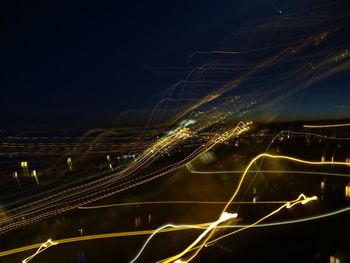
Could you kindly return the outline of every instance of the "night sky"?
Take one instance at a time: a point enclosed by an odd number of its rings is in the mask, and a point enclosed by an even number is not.
[[[4,1],[0,2],[0,32],[1,36],[0,49],[1,54],[0,67],[1,102],[0,107],[0,118],[3,128],[14,126],[18,127],[61,126],[75,124],[112,122],[119,113],[131,109],[148,109],[151,98],[186,76],[191,69],[186,63],[189,56],[196,50],[216,50],[223,46],[230,47],[230,34],[252,22],[261,19],[267,19],[300,9],[312,8],[328,1],[263,1],[259,0],[219,1],[57,1]],[[304,95],[303,99],[313,98],[309,111],[317,111],[324,96],[334,96],[333,101],[339,99],[335,94],[342,92],[344,101],[339,101],[338,106],[348,106],[347,99],[350,95],[349,88],[350,81],[348,76],[344,73],[338,77],[320,84],[321,88],[329,85],[333,85],[332,94],[327,91],[315,94],[312,90]]]

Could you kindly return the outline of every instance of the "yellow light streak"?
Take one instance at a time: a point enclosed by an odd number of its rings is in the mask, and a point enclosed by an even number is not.
[[[226,210],[229,205],[237,195],[243,182],[251,167],[256,161],[265,157],[273,159],[282,159],[304,164],[313,165],[329,165],[344,166],[348,166],[348,163],[344,162],[339,162],[319,161],[309,161],[300,159],[293,157],[282,155],[274,155],[266,153],[262,153],[252,159],[245,169],[240,181],[239,182],[236,190],[227,203],[227,204],[223,210],[224,211]]]
[[[41,244],[37,251],[32,255],[28,257],[23,260],[22,259],[22,263],[26,263],[33,259],[36,256],[40,253],[52,246],[59,244],[57,243],[59,242],[54,242],[50,239],[48,239],[45,243]]]
[[[231,219],[237,218],[237,213],[232,214],[232,213],[223,212],[221,216],[217,221],[211,223],[205,230],[192,244],[192,246],[194,246],[203,239],[210,230],[214,228],[221,223],[227,221]],[[142,247],[137,254],[130,262],[131,263],[135,262],[139,257],[147,245],[154,236],[160,231],[169,228],[167,227],[178,228],[183,227],[182,225],[178,226],[170,224],[158,228],[156,231],[155,230],[152,234],[146,241]],[[188,226],[184,226],[187,227],[192,228],[194,227],[190,225]],[[190,250],[192,247],[187,248]],[[183,252],[184,254],[188,252]]]
[[[225,204],[228,202],[226,201],[199,201],[195,200],[191,201],[185,200],[176,200],[172,201],[160,201],[138,202],[134,202],[120,203],[104,205],[90,206],[86,206],[78,207],[78,209],[84,210],[95,209],[99,209],[117,207],[124,206],[145,205],[158,205],[179,204],[195,204],[216,205],[220,205]],[[257,202],[249,201],[243,201],[231,202],[231,204],[277,204],[286,203],[289,201],[270,201],[266,200],[268,201],[255,201]]]
[[[222,239],[232,235],[253,227],[259,224],[259,223],[276,214],[285,208],[291,208],[299,204],[303,204],[303,205],[307,203],[318,199],[317,196],[308,197],[303,194],[300,194],[297,199],[296,199],[285,204],[276,209],[267,215],[258,220],[252,224],[248,225],[224,235],[212,240],[211,241],[204,244],[205,247],[209,246]],[[189,251],[194,250],[196,250],[194,254],[188,259],[184,260],[180,259],[177,259],[182,261],[180,262],[188,262],[195,258],[198,253],[203,246],[199,245],[200,246],[194,247]],[[172,262],[172,258],[168,258],[157,262],[158,263]]]
[[[148,230],[134,231],[118,232],[102,234],[91,235],[85,236],[79,236],[75,237],[56,240],[54,242],[59,244],[63,244],[83,241],[112,238],[125,237],[134,236],[149,235],[157,231],[157,233],[165,233],[190,229],[202,229],[209,226],[214,222],[207,222],[209,223],[204,223],[188,225],[180,225],[176,228],[167,228],[159,230],[155,229]],[[38,243],[21,247],[0,252],[0,257],[6,256],[23,252],[39,248],[44,244]]]
[[[301,204],[303,205],[311,201],[318,200],[317,196],[308,197],[303,194],[300,194],[298,198],[295,200],[287,203],[283,205],[267,215],[258,220],[252,224],[234,231],[227,234],[221,236],[205,244],[203,244],[207,246],[212,244],[222,239],[237,233],[253,227],[263,221],[267,219],[275,214],[279,212],[283,209],[286,208],[288,209],[293,207],[296,205]],[[192,259],[196,257],[200,250],[201,249],[197,249],[187,262],[191,261]],[[198,247],[201,248],[203,247]]]
[[[237,218],[237,213],[231,214],[233,213],[223,212],[219,218],[219,219],[214,222],[208,226],[206,230],[192,243],[184,250],[180,253],[176,255],[165,260],[164,262],[174,262],[172,261],[178,262],[182,262],[181,257],[191,250],[194,247],[203,239],[204,239],[207,234],[212,230],[216,228],[217,226],[223,222],[227,221],[231,219]],[[184,262],[188,262],[187,260]]]
[[[304,129],[305,128],[317,129],[328,128],[345,127],[350,126],[350,123],[344,123],[340,124],[336,124],[320,125],[303,125]]]

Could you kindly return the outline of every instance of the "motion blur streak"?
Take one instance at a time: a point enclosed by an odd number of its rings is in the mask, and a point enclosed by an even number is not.
[[[218,220],[217,220],[208,226],[207,228],[195,241],[184,250],[180,253],[168,259],[164,260],[164,262],[170,262],[174,261],[178,259],[184,255],[188,252],[200,242],[212,229],[214,229],[221,223],[231,219],[237,218],[237,213],[231,214],[233,213],[223,212]]]
[[[45,243],[41,244],[37,251],[32,255],[31,256],[26,258],[27,259],[22,260],[22,263],[26,263],[30,261],[32,259],[37,255],[50,247],[58,244],[58,242],[54,242],[50,239],[48,239]]]
[[[70,243],[84,241],[89,240],[104,239],[109,238],[124,237],[133,236],[148,235],[154,233],[156,229],[150,230],[135,231],[125,232],[120,232],[112,233],[100,234],[85,236],[81,236],[63,239],[55,240],[55,243],[60,244]],[[175,228],[170,228],[158,230],[158,233],[164,233],[189,229],[204,229],[214,222],[209,222],[211,223],[206,223],[190,225],[182,225]],[[0,257],[2,257],[23,252],[34,249],[39,248],[44,244],[39,243],[38,244],[34,244],[13,249],[0,252]]]
[[[216,221],[210,224],[206,230],[192,243],[192,245],[187,248],[189,250],[204,238],[207,233],[221,223],[226,221],[230,219],[237,218],[237,213],[232,214],[230,213],[223,213],[221,217]],[[130,262],[132,263],[136,261],[139,257],[147,245],[150,241],[159,231],[169,227],[175,228],[182,227],[181,225],[179,226],[168,224],[157,229],[146,241],[140,250],[137,254]],[[187,251],[184,251],[183,254],[187,253]],[[188,226],[191,227],[193,226]]]
[[[328,128],[345,127],[350,126],[350,123],[345,123],[343,124],[337,124],[321,125],[303,125],[304,128],[313,128],[317,129]]]
[[[287,174],[301,174],[320,175],[324,175],[340,177],[350,177],[350,174],[336,173],[322,172],[302,171],[298,171],[292,170],[288,171],[280,170],[253,170],[246,172],[249,173],[255,173],[253,174],[260,173],[268,173]],[[245,171],[234,171],[230,170],[218,171],[198,171],[192,170],[191,173],[198,174],[228,174],[241,173]],[[238,202],[231,202],[234,203],[240,203]],[[84,209],[84,208],[85,207],[81,208]]]
[[[144,205],[152,205],[157,204],[161,205],[174,204],[198,204],[213,205],[217,205],[226,204],[226,201],[199,201],[193,200],[195,201],[179,200],[175,200],[173,201],[157,201],[143,202],[139,202],[121,203],[104,205],[92,206],[88,206],[78,207],[78,209],[99,209],[115,207],[123,206]],[[275,204],[286,203],[289,201],[255,201],[257,202],[249,201],[241,201],[239,202],[233,202],[230,204]]]
[[[225,207],[223,211],[227,209],[229,205],[237,195],[244,180],[252,165],[257,161],[262,158],[266,157],[274,159],[282,159],[304,164],[315,165],[332,165],[345,166],[349,166],[349,163],[345,162],[341,162],[321,161],[309,161],[296,158],[288,156],[280,155],[274,155],[266,153],[262,153],[257,156],[251,160],[251,161],[246,168],[241,178],[240,182],[239,182],[236,190]]]
[[[317,196],[308,197],[303,194],[300,194],[298,198],[296,200],[289,202],[273,211],[269,214],[260,219],[252,224],[239,229],[229,233],[221,236],[207,243],[207,245],[210,245],[224,238],[232,235],[257,225],[268,218],[279,212],[283,209],[286,208],[288,209],[293,207],[296,205],[301,204],[303,205],[308,203],[309,202],[313,201],[318,200]]]

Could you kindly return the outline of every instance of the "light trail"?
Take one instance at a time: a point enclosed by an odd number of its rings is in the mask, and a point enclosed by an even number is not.
[[[328,34],[328,32],[321,32],[323,33],[316,34],[299,41],[292,46],[285,48],[273,56],[268,58],[248,71],[242,74],[236,78],[230,81],[226,84],[212,92],[209,93],[196,103],[189,107],[169,121],[169,124],[176,122],[191,112],[195,111],[202,106],[208,103],[217,99],[223,95],[236,88],[246,81],[248,78],[262,70],[268,66],[276,64],[281,60],[288,57],[313,44],[317,41],[322,41]]]
[[[217,221],[211,223],[205,230],[192,244],[188,249],[189,250],[198,243],[205,237],[207,233],[216,227],[221,223],[229,220],[237,218],[237,213],[233,213],[235,214],[224,212],[221,216]],[[169,227],[176,228],[179,226],[169,224],[161,227],[156,230],[146,241],[140,250],[137,254],[130,262],[131,263],[135,262],[139,257],[144,250],[147,245],[154,236],[160,231]],[[188,252],[183,252],[184,254]]]
[[[301,174],[320,175],[327,176],[346,177],[350,177],[350,174],[336,173],[323,172],[303,171],[299,171],[289,170],[287,171],[283,170],[277,171],[279,170],[252,170],[247,172],[248,173],[268,173],[287,174]],[[190,173],[199,174],[240,174],[245,171],[243,170],[233,170],[213,171],[201,171],[191,170]],[[350,167],[350,163],[346,163],[349,165]]]
[[[139,202],[135,202],[121,203],[105,205],[89,206],[85,206],[79,207],[77,208],[83,210],[96,209],[100,209],[107,208],[124,206],[145,205],[158,205],[179,204],[196,204],[215,205],[219,205],[228,203],[225,201],[199,201],[193,200],[195,201],[179,200],[176,200],[172,201],[161,201]],[[257,202],[249,201],[236,201],[238,202],[233,202],[230,204],[277,204],[286,203],[289,201],[255,201]]]
[[[56,240],[55,239],[54,243],[63,244],[83,241],[103,239],[134,236],[149,235],[157,231],[157,229],[150,230],[133,231],[125,232],[118,232],[112,233],[100,234],[85,236],[80,236]],[[204,229],[208,226],[214,222],[208,222],[210,223],[205,223],[189,225],[182,225],[175,228],[167,228],[158,230],[158,233],[165,233],[169,232],[180,231],[188,229]],[[17,248],[4,251],[0,252],[0,257],[2,257],[20,253],[31,250],[39,248],[44,244],[39,243]]]
[[[163,226],[162,226],[155,230],[153,232],[147,239],[139,251],[136,255],[130,262],[131,263],[135,262],[140,256],[148,244],[155,235],[161,232],[166,229],[176,229],[178,230],[182,228],[191,228],[189,229],[197,228],[195,225],[180,225],[168,224]],[[202,229],[203,228],[198,228],[200,229]]]
[[[58,242],[54,242],[50,239],[47,240],[47,241],[40,245],[40,246],[36,252],[32,255],[28,257],[23,260],[22,259],[22,263],[26,263],[33,259],[36,256],[40,253],[44,251],[50,247],[58,244]]]
[[[223,212],[218,219],[214,223],[210,224],[203,233],[184,250],[180,253],[166,260],[165,262],[170,262],[178,260],[184,255],[188,252],[194,247],[203,239],[204,239],[207,234],[214,229],[221,223],[237,217],[237,213],[231,214],[233,213]]]
[[[289,139],[291,135],[295,135],[299,136],[300,135],[305,136],[316,137],[319,139],[323,139],[341,141],[346,141],[350,140],[350,137],[337,137],[333,136],[321,135],[316,133],[308,132],[298,132],[287,130],[283,130],[273,137],[273,138],[270,142],[265,150],[265,153],[269,152],[269,151],[272,146],[277,140],[278,143],[278,139],[281,141],[285,139],[286,137],[287,141]],[[255,177],[257,176],[258,172],[256,172],[252,179],[250,185],[246,188],[248,189],[253,182]],[[261,170],[262,164],[263,166],[263,160],[257,168],[257,170]],[[248,191],[247,189],[246,192],[244,196],[244,198]],[[341,176],[340,173],[339,176]]]
[[[318,165],[324,165],[345,166],[349,166],[349,163],[345,162],[340,162],[320,161],[309,161],[283,155],[274,155],[266,153],[262,153],[253,158],[247,166],[239,182],[236,190],[232,196],[227,203],[227,204],[223,210],[224,211],[226,210],[229,205],[237,195],[245,178],[248,173],[248,172],[253,164],[260,159],[267,157],[267,158],[276,159],[281,159],[299,163],[317,166]]]
[[[290,224],[303,223],[316,220],[322,219],[333,216],[339,215],[350,211],[350,206],[343,208],[331,212],[325,213],[319,215],[306,217],[305,218],[290,220],[273,222],[261,224],[258,224],[250,227],[258,228],[261,227],[271,227],[285,225]],[[237,228],[246,227],[249,225],[245,224],[235,224],[237,225],[223,226],[218,226],[218,228]]]
[[[303,125],[304,128],[318,129],[327,128],[345,127],[346,127],[350,126],[350,123],[343,123],[341,124],[336,124],[320,125]]]
[[[207,245],[213,244],[214,243],[222,239],[227,237],[245,230],[257,225],[261,222],[274,215],[281,211],[281,210],[285,208],[289,209],[299,204],[305,205],[306,204],[312,201],[318,200],[317,196],[308,197],[303,194],[301,194],[297,199],[291,202],[289,202],[283,205],[277,209],[273,211],[267,215],[258,220],[252,224],[239,229],[221,236],[208,242]]]
[[[285,208],[289,209],[299,204],[305,205],[310,202],[318,199],[317,196],[308,197],[303,194],[300,194],[297,199],[286,203],[260,219],[253,223],[244,227],[229,233],[207,242],[209,239],[207,236],[204,243],[198,246],[194,242],[184,250],[180,253],[174,256],[158,261],[156,262],[159,263],[182,262],[189,262],[197,256],[201,249],[205,246],[211,245],[219,240],[247,229],[255,226],[259,224],[259,223],[276,214]],[[195,250],[194,254],[193,254],[187,259],[180,258],[187,253],[194,250]],[[213,228],[209,231],[206,232],[207,235],[210,231],[220,227],[220,226]],[[211,238],[212,233],[208,235]],[[227,213],[226,211],[222,214]]]

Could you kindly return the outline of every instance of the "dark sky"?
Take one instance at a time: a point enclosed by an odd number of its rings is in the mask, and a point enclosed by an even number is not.
[[[3,125],[32,126],[56,123],[64,125],[64,119],[97,119],[112,118],[122,111],[135,108],[140,109],[145,108],[153,95],[165,90],[168,86],[185,77],[188,71],[185,66],[187,58],[194,50],[212,50],[224,44],[231,32],[238,29],[253,20],[277,16],[280,9],[286,12],[302,7],[311,8],[316,1],[262,1],[258,0],[216,1],[80,1],[8,1],[2,0],[0,6],[0,25],[1,43],[0,78],[1,92],[0,115]]]

